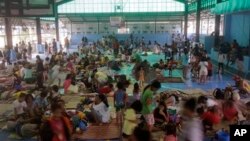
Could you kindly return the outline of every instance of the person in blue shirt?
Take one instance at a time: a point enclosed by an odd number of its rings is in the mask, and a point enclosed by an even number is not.
[[[34,107],[36,113],[40,113],[44,112],[47,108],[48,104],[48,102],[46,98],[48,93],[45,89],[44,91],[41,92],[40,95],[35,98],[34,105],[35,109]]]

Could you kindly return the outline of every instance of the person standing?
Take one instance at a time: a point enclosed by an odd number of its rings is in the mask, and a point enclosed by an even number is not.
[[[17,61],[17,56],[15,51],[13,51],[15,50],[11,48],[10,51],[10,62],[13,63]]]
[[[139,71],[139,80],[138,78],[139,82],[139,85],[141,89],[143,89],[145,80],[145,72],[143,67],[141,67]]]
[[[114,106],[116,109],[116,122],[120,124],[123,122],[123,118],[124,110],[126,106],[126,91],[124,91],[124,86],[122,82],[118,82],[117,85],[117,89],[114,94]]]
[[[206,83],[206,81],[208,73],[208,69],[206,68],[208,68],[208,64],[207,59],[203,57],[200,62],[199,65],[200,68],[199,73],[199,80],[200,78],[199,83],[204,83],[202,84]]]
[[[31,60],[32,56],[32,47],[30,42],[28,42],[28,56]]]
[[[44,87],[43,84],[43,78],[44,80],[43,75],[44,70],[43,61],[38,54],[36,57],[37,61],[36,59],[36,66],[37,80],[37,84],[38,88],[43,88]]]
[[[218,56],[218,73],[220,73],[220,71],[223,75],[224,71],[224,67],[225,55],[220,52]]]
[[[114,38],[113,47],[114,51],[114,55],[116,58],[119,53],[119,44],[117,40],[115,39]]]
[[[55,54],[57,53],[57,44],[55,39],[53,39],[52,46],[54,55]]]
[[[47,55],[49,51],[48,52],[49,47],[47,42],[45,42],[45,53],[46,57]]]
[[[141,102],[143,106],[142,111],[143,112],[141,112],[144,117],[146,121],[148,130],[151,131],[152,131],[153,127],[155,123],[153,112],[153,96],[156,92],[157,90],[161,88],[161,83],[158,81],[156,80],[152,82],[152,83],[145,87],[141,97]]]
[[[70,44],[69,41],[68,37],[67,36],[64,40],[64,44],[66,49],[66,52],[68,52]]]
[[[17,43],[14,49],[16,53],[19,53],[18,45]]]

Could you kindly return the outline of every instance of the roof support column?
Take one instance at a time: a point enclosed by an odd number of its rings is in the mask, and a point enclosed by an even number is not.
[[[54,7],[55,13],[55,22],[56,36],[56,40],[59,41],[60,41],[59,32],[59,22],[58,11],[58,7],[56,6]]]
[[[41,29],[41,24],[40,19],[38,16],[36,19],[36,28],[37,40],[37,44],[39,44],[39,46],[42,42]]]
[[[184,22],[184,36],[187,41],[187,35],[188,21],[188,4],[186,0],[185,2],[185,9]]]
[[[196,19],[196,42],[199,42],[200,38],[200,19],[201,5],[201,0],[197,0],[197,4]]]
[[[214,26],[215,30],[214,29],[215,33],[215,37],[214,46],[218,45],[219,43],[220,29],[220,27],[221,15],[216,15],[215,18],[215,28]],[[220,3],[221,1],[222,0],[217,0],[217,3]]]
[[[5,0],[5,8],[6,16],[7,16],[5,19],[4,17],[5,27],[5,33],[7,42],[6,44],[8,48],[12,48],[13,44],[12,35],[12,27],[11,18],[8,18],[9,15],[10,17],[11,12],[10,11],[10,2],[9,0]]]
[[[59,32],[59,20],[57,16],[56,16],[55,20],[55,24],[56,34],[56,40],[59,41],[60,41]]]
[[[5,31],[7,43],[7,47],[10,48],[14,47],[13,46],[12,33],[12,26],[11,19],[9,18],[5,18]]]

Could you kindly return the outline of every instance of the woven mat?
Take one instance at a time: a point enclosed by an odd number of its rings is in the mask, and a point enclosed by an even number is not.
[[[180,77],[166,77],[160,82],[165,83],[184,83],[183,79]]]
[[[82,134],[76,135],[76,138],[82,140],[106,140],[119,139],[120,137],[120,133],[119,126],[114,123],[111,123],[107,125],[99,125],[101,126],[94,125],[90,125],[87,130],[88,131],[86,131]]]

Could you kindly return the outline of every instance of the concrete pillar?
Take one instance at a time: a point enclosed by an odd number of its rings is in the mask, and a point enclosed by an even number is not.
[[[224,36],[224,41],[231,42],[232,42],[231,35],[231,26],[232,16],[228,14],[229,15],[225,15],[224,18],[224,32],[223,30],[224,34],[223,32]]]
[[[214,46],[218,45],[219,43],[220,28],[221,15],[216,15],[215,18],[215,28],[214,26],[215,30],[214,29],[215,32],[215,37]],[[222,0],[217,0],[217,4],[222,2]]]
[[[5,22],[5,31],[7,43],[6,41],[7,44],[6,44],[9,48],[13,48],[12,33],[12,26],[11,19],[9,18],[4,18]]]
[[[57,17],[56,16],[55,21],[56,35],[56,40],[59,41],[60,41],[59,32],[59,18]]]
[[[185,2],[185,9],[184,22],[184,33],[185,39],[187,39],[187,35],[188,21],[188,4],[189,3]]]
[[[42,40],[41,31],[41,24],[40,19],[38,16],[36,19],[36,26],[37,40],[37,44],[42,44]]]
[[[201,0],[197,0],[197,4],[196,19],[196,42],[199,42],[200,40],[200,19],[201,5]]]
[[[220,29],[220,25],[221,15],[216,15],[215,18],[215,39],[214,46],[218,45],[220,41],[219,42]]]

